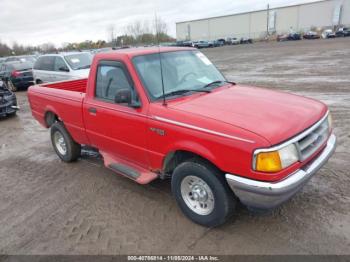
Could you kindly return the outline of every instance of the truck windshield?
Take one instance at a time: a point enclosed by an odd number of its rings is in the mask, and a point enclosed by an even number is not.
[[[161,71],[163,72],[164,92],[165,94],[178,93],[175,91],[188,90],[198,90],[215,81],[218,83],[227,81],[224,77],[209,60],[208,58],[198,51],[177,51],[175,52],[169,52],[138,56],[133,59],[134,65],[152,101],[156,100],[163,97]],[[183,95],[188,94],[185,92],[179,94]],[[161,57],[161,64],[160,61],[160,55]]]
[[[88,53],[80,53],[78,54],[73,54],[64,56],[65,59],[70,66],[73,70],[86,69],[90,68],[92,61],[92,55]]]

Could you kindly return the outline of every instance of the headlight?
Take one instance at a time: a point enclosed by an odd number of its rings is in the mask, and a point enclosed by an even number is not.
[[[333,130],[332,129],[332,117],[330,113],[328,115],[327,121],[328,119],[328,123],[329,131]]]
[[[256,153],[255,156],[255,169],[256,171],[267,172],[277,172],[293,164],[299,160],[297,150],[294,144],[290,144],[290,145],[284,147],[280,149],[275,151],[265,152]]]

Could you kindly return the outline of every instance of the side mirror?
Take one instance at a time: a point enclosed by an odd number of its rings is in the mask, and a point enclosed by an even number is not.
[[[118,89],[115,96],[114,102],[118,104],[129,104],[127,105],[134,108],[138,108],[141,107],[140,103],[136,102],[132,102],[132,91],[129,89]]]
[[[131,90],[127,89],[118,89],[115,96],[115,103],[121,104],[122,103],[131,104],[132,99]]]
[[[66,67],[63,66],[59,68],[59,71],[65,72],[69,72],[70,70]]]

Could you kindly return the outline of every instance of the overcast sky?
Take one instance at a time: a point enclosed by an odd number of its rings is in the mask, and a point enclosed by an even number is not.
[[[316,0],[143,0],[54,0],[0,0],[0,40],[11,45],[15,41],[21,44],[29,45],[34,45],[51,42],[58,46],[65,42],[72,42],[88,40],[108,39],[107,28],[112,24],[114,25],[118,34],[122,34],[126,25],[134,20],[153,21],[155,13],[167,22],[170,34],[175,37],[176,33],[176,29],[175,22],[235,13],[244,11],[248,11],[266,8],[267,2],[273,7],[305,2],[313,2]]]

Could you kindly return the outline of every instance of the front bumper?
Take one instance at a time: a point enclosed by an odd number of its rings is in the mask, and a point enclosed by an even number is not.
[[[336,147],[336,137],[333,133],[328,140],[325,149],[313,161],[302,168],[296,171],[285,179],[277,182],[263,182],[249,179],[230,174],[225,175],[229,185],[235,194],[244,205],[255,208],[264,209],[271,209],[280,205],[289,199],[301,189],[308,181],[328,160],[334,152]]]
[[[19,106],[17,105],[17,101],[14,95],[8,100],[10,101],[5,101],[5,103],[2,102],[4,101],[0,101],[0,117],[4,117],[11,114],[15,113],[18,109],[19,111]]]

